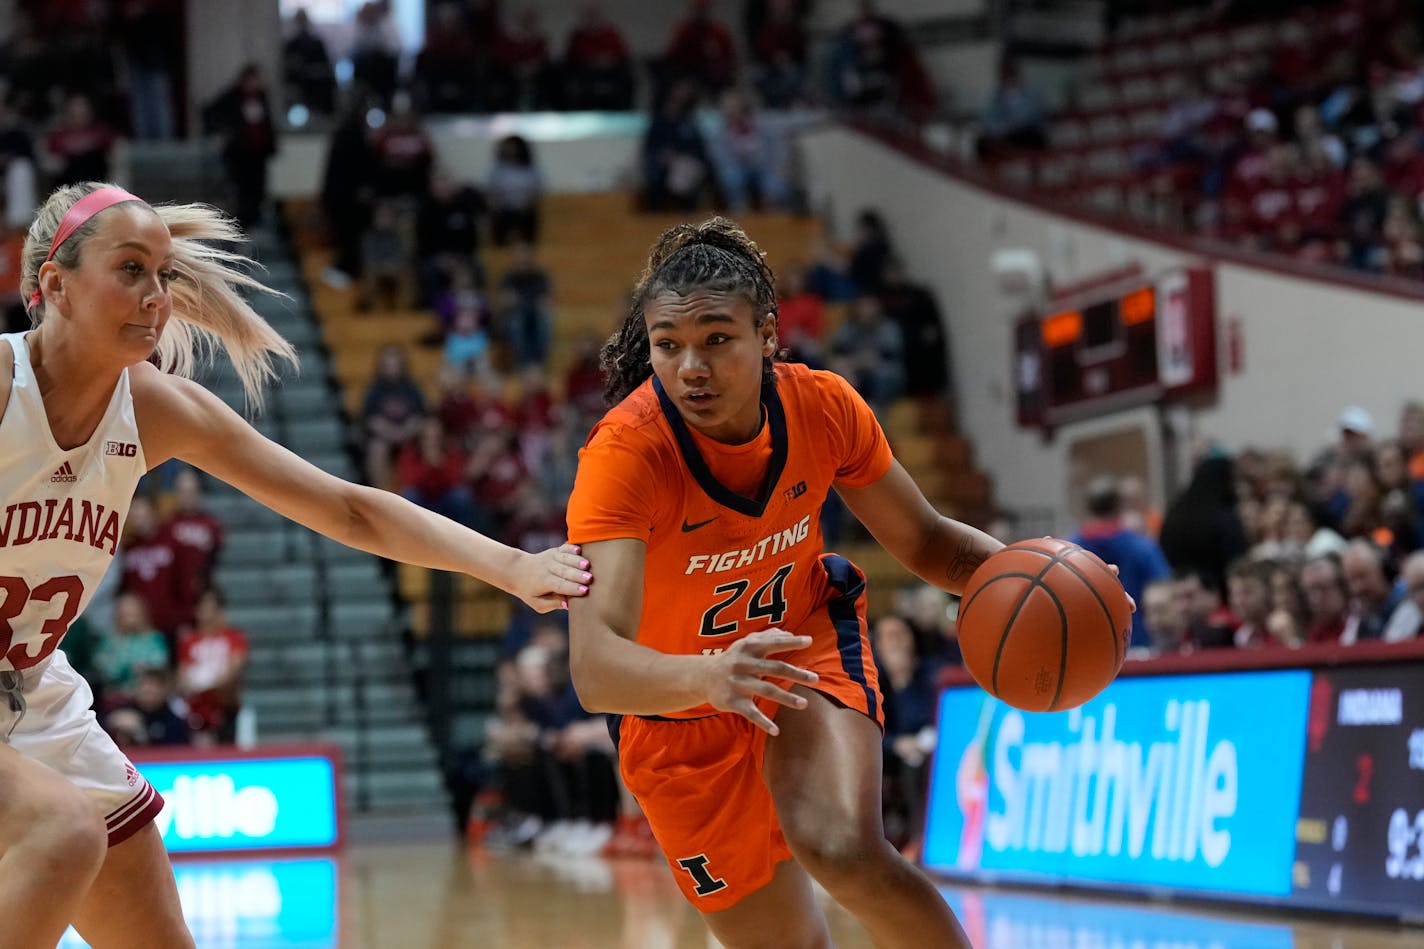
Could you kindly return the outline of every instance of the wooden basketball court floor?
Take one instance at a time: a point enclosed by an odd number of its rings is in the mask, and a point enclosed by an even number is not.
[[[712,949],[718,945],[710,939],[696,913],[682,901],[663,862],[629,857],[613,861],[529,853],[495,854],[448,840],[356,843],[338,855],[284,859],[182,860],[175,865],[185,909],[200,949],[590,949]],[[944,893],[959,913],[978,949],[1399,949],[1424,947],[1424,930],[1316,917],[1288,916],[1244,909],[1064,895],[1048,891],[945,886]],[[872,945],[847,914],[831,903],[827,909],[839,949],[868,949]],[[60,949],[79,949],[85,944],[71,933]]]

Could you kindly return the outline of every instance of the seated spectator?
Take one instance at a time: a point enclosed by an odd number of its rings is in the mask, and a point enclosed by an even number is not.
[[[90,99],[83,95],[72,95],[66,102],[62,118],[45,139],[45,150],[56,167],[54,181],[56,187],[88,181],[108,181],[110,177],[110,153],[116,140],[116,135],[112,128],[100,120],[96,120]]]
[[[170,648],[163,634],[153,627],[142,597],[133,592],[123,592],[116,598],[112,627],[102,641],[95,656],[95,667],[103,684],[106,701],[110,707],[119,707],[132,701],[136,695],[140,677],[145,670],[168,670],[170,663]]]
[[[484,311],[468,306],[463,306],[454,312],[451,324],[444,341],[444,366],[461,373],[468,378],[486,378],[494,374],[488,326]]]
[[[949,359],[947,334],[934,295],[926,286],[910,282],[902,261],[892,255],[886,259],[882,272],[880,297],[888,317],[899,326],[904,342],[905,394],[914,397],[926,398],[944,396],[949,383]]]
[[[889,615],[874,623],[872,639],[874,657],[881,675],[885,720],[883,747],[885,790],[884,804],[886,837],[896,846],[902,848],[917,844],[923,829],[930,754],[935,746],[935,719],[938,689],[931,668],[917,659],[914,632],[899,616]]]
[[[401,448],[396,460],[396,478],[399,492],[408,500],[471,528],[484,530],[465,479],[468,456],[458,443],[448,438],[438,418],[433,416],[423,420],[418,438]]]
[[[1306,641],[1310,643],[1338,643],[1355,638],[1354,621],[1349,609],[1349,593],[1341,568],[1341,558],[1333,553],[1306,561],[1300,572],[1300,584],[1307,611]]]
[[[520,489],[529,476],[520,451],[517,436],[509,431],[487,433],[477,438],[467,470],[476,502],[481,512],[490,516],[496,526],[494,530],[502,531],[507,521],[513,514]]]
[[[877,409],[885,408],[903,393],[904,385],[903,339],[898,326],[885,315],[878,297],[866,294],[857,298],[852,304],[846,319],[831,336],[827,346],[829,367],[850,381],[866,400]]]
[[[1398,642],[1418,637],[1424,622],[1424,551],[1415,551],[1404,559],[1400,572],[1400,580],[1405,595],[1389,618],[1380,637],[1387,642]],[[66,651],[69,642],[66,638]]]
[[[201,478],[195,469],[185,467],[175,475],[172,509],[159,530],[171,543],[174,554],[175,581],[183,610],[179,625],[189,625],[195,620],[194,610],[200,595],[211,587],[214,569],[223,544],[224,532],[221,522],[204,508]]]
[[[1046,118],[1044,106],[1039,96],[1024,80],[1018,62],[1006,57],[1000,67],[997,87],[981,119],[978,148],[981,158],[992,158],[1019,149],[1041,150],[1047,146]]]
[[[495,83],[498,97],[493,103],[496,111],[524,111],[549,109],[554,101],[554,77],[547,38],[540,23],[538,10],[527,5],[517,12],[511,26],[501,30],[494,47],[494,63],[499,80]]]
[[[491,322],[493,317],[483,292],[483,272],[474,260],[453,260],[448,275],[449,285],[434,299],[433,308],[439,319],[441,329],[439,340],[431,341],[442,341],[450,331],[458,311],[472,311],[478,314],[479,321],[485,325]]]
[[[458,3],[445,2],[429,5],[430,27],[427,32],[424,46],[416,56],[414,67],[414,84],[424,108],[429,113],[465,113],[478,111],[481,104],[479,63],[480,50]]]
[[[1307,560],[1326,555],[1342,553],[1349,542],[1325,522],[1324,516],[1315,508],[1300,502],[1293,502],[1288,505],[1285,515],[1285,528],[1286,556]]]
[[[824,330],[824,304],[822,298],[810,290],[807,284],[808,271],[805,265],[797,263],[783,267],[778,275],[777,330],[779,343],[787,350],[789,359],[821,369]]]
[[[666,89],[683,82],[689,82],[703,94],[715,95],[730,87],[735,79],[736,60],[735,47],[730,30],[712,17],[711,0],[690,0],[686,17],[676,25],[661,63],[662,80]]]
[[[762,121],[747,98],[736,90],[724,94],[720,128],[708,145],[725,205],[733,212],[742,212],[752,206],[753,195],[758,207],[765,211],[786,210],[791,199],[786,170],[787,148],[782,136]]]
[[[915,640],[915,650],[921,664],[926,666],[932,679],[937,680],[946,669],[962,667],[963,659],[956,622],[951,615],[951,602],[947,593],[927,583],[914,582],[896,592],[894,613],[908,624]]]
[[[357,309],[366,310],[376,307],[386,310],[401,309],[403,282],[410,270],[405,244],[399,228],[398,214],[393,204],[388,201],[378,201],[374,207],[371,224],[361,238],[361,250],[363,282]]]
[[[1270,562],[1239,559],[1228,567],[1227,577],[1229,606],[1239,623],[1233,633],[1233,643],[1238,648],[1252,648],[1270,644],[1275,641],[1267,626],[1272,611],[1270,578],[1277,567]]]
[[[423,396],[419,387],[410,376],[404,349],[393,344],[382,348],[376,359],[376,372],[366,391],[361,415],[366,441],[366,468],[369,482],[380,487],[387,485],[391,477],[391,462],[399,448],[415,438],[426,410]]]
[[[893,257],[894,251],[883,217],[877,210],[865,209],[857,215],[855,240],[851,250],[847,268],[847,272],[861,294],[879,294],[884,290],[883,281],[888,266]]]
[[[1188,646],[1187,637],[1187,620],[1176,591],[1176,582],[1170,578],[1148,583],[1138,604],[1138,609],[1143,615],[1143,626],[1148,642],[1147,647],[1137,647],[1130,650],[1130,655],[1135,658],[1153,657],[1178,653]]]
[[[832,100],[840,104],[861,108],[892,106],[897,99],[899,67],[908,50],[908,42],[899,24],[878,14],[874,0],[861,0],[859,15],[840,31],[832,56]]]
[[[1220,648],[1233,645],[1233,634],[1240,620],[1233,615],[1220,594],[1202,573],[1191,570],[1177,570],[1174,577],[1174,588],[1186,625],[1184,645],[1196,649]]]
[[[524,241],[517,241],[511,245],[508,267],[500,282],[502,336],[517,367],[541,366],[547,359],[552,338],[552,319],[550,311],[551,284],[547,271],[537,263],[532,245]]]
[[[606,407],[603,400],[604,377],[599,360],[600,339],[594,333],[584,332],[576,336],[572,345],[572,352],[566,368],[563,387],[564,399],[576,415],[587,417],[601,415]]]
[[[808,42],[802,15],[798,8],[798,0],[772,0],[767,6],[767,15],[748,39],[753,63],[753,83],[765,107],[773,109],[785,109],[799,104],[804,97]]]
[[[855,298],[858,291],[855,283],[848,273],[848,262],[842,251],[824,236],[814,241],[810,250],[811,264],[807,273],[807,289],[829,303],[847,302]]]
[[[145,621],[150,622],[171,639],[192,608],[188,591],[182,587],[176,563],[177,559],[176,546],[172,538],[162,531],[157,509],[152,499],[145,495],[136,495],[130,505],[122,544],[122,568],[121,591],[138,595],[143,604]]]
[[[539,228],[539,205],[543,190],[542,178],[536,165],[531,147],[522,136],[512,135],[501,140],[496,147],[496,156],[487,187],[487,199],[492,212],[492,240],[498,246],[503,247],[516,240],[537,244]]]
[[[314,33],[308,13],[305,8],[299,8],[293,18],[293,33],[283,44],[283,73],[287,99],[290,103],[305,105],[313,114],[330,116],[335,110],[336,77],[327,47],[321,38]]]
[[[698,207],[709,182],[710,164],[707,147],[696,119],[696,87],[680,82],[670,88],[648,126],[642,145],[644,203],[649,211],[683,210],[690,211]]]
[[[1341,568],[1350,597],[1350,610],[1353,621],[1347,630],[1354,635],[1347,640],[1342,634],[1342,643],[1349,644],[1358,641],[1380,639],[1391,616],[1404,597],[1404,590],[1396,588],[1394,564],[1388,550],[1366,540],[1356,540],[1349,545],[1341,556]]]
[[[480,228],[487,211],[483,196],[477,189],[452,179],[448,173],[438,169],[431,176],[429,189],[422,197],[416,216],[416,251],[422,306],[430,306],[450,286],[452,273],[461,268],[477,270],[474,286],[482,285],[479,261]]]
[[[188,706],[190,726],[203,743],[231,744],[234,740],[237,715],[242,706],[243,676],[250,652],[246,633],[230,625],[225,612],[225,602],[219,589],[210,588],[197,601],[195,626],[179,639],[177,650],[177,672],[179,689]]]
[[[563,509],[552,505],[538,485],[531,483],[523,486],[517,491],[513,504],[511,517],[505,529],[505,538],[509,544],[523,550],[535,552],[561,545],[568,533]]]
[[[632,58],[626,42],[616,26],[608,20],[597,2],[584,5],[578,24],[570,35],[564,61],[565,77],[564,103],[567,108],[574,110],[598,110],[625,111],[633,108],[634,92],[634,78]]]
[[[1085,504],[1089,518],[1070,540],[1096,555],[1107,564],[1117,566],[1124,590],[1136,601],[1140,600],[1147,585],[1170,576],[1171,571],[1160,549],[1150,538],[1127,527],[1124,522],[1119,478],[1111,475],[1100,475],[1089,482],[1085,495]],[[1133,612],[1131,647],[1145,647],[1149,645],[1141,611]]]
[[[1349,167],[1344,200],[1340,210],[1340,220],[1345,246],[1345,262],[1356,269],[1378,272],[1384,271],[1385,251],[1382,233],[1391,194],[1376,164],[1366,156],[1360,154],[1352,160]]]
[[[173,695],[170,677],[166,669],[146,668],[139,674],[135,690],[129,701],[107,713],[104,718],[104,726],[120,747],[171,746],[191,744],[193,738],[181,701]]]

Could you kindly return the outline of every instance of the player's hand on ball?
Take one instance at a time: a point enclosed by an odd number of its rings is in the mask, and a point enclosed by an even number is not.
[[[588,571],[588,561],[581,556],[579,547],[571,543],[523,557],[516,572],[513,589],[517,596],[537,612],[545,613],[558,608],[567,608],[567,598],[586,595],[592,576]]]
[[[738,713],[773,736],[779,733],[777,726],[756,704],[756,698],[761,697],[793,709],[804,708],[807,700],[768,680],[772,678],[810,685],[818,681],[818,674],[770,656],[805,649],[813,642],[810,636],[795,635],[776,628],[747,635],[719,654],[709,657],[704,674],[704,692],[707,702],[719,710]]]

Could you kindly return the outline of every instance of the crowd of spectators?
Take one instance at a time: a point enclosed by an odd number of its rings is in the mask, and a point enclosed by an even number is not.
[[[1424,18],[1417,4],[1386,0],[1322,0],[1285,5],[1234,2],[1206,5],[1187,32],[1125,38],[1095,55],[1111,57],[1120,46],[1139,49],[1148,62],[1105,74],[1088,72],[1065,113],[1052,117],[1007,59],[999,90],[981,122],[980,156],[994,162],[1038,155],[1039,176],[1050,192],[1090,197],[1104,187],[1121,196],[1113,205],[1159,224],[1299,259],[1412,279],[1424,279]]]
[[[214,569],[224,543],[222,523],[204,508],[200,477],[192,468],[180,467],[175,472],[165,468],[149,476],[132,502],[116,558],[83,615],[73,623],[63,643],[69,663],[88,681],[95,696],[94,709],[103,725],[123,747],[231,743],[235,740],[248,647],[247,636],[227,621],[223,594],[214,583]]]
[[[1338,419],[1339,438],[1302,468],[1287,453],[1248,448],[1233,457],[1216,448],[1204,448],[1188,484],[1158,519],[1123,502],[1137,491],[1105,475],[1092,481],[1086,498],[1089,518],[1075,539],[1120,568],[1124,585],[1137,600],[1132,655],[1151,656],[1213,648],[1291,648],[1309,644],[1352,644],[1369,641],[1398,642],[1419,636],[1424,602],[1424,535],[1420,531],[1424,497],[1424,404],[1406,404],[1393,437],[1378,438],[1373,419],[1359,407],[1347,408]]]

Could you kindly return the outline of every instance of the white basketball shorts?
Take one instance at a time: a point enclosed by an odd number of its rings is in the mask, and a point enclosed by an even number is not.
[[[0,741],[9,732],[9,744],[23,755],[53,769],[88,795],[105,817],[111,847],[126,840],[155,818],[162,808],[164,801],[99,724],[90,707],[94,699],[88,683],[71,667],[62,650],[57,650],[46,662],[25,672],[23,694],[27,708],[16,723],[16,715],[5,702],[0,702]]]

